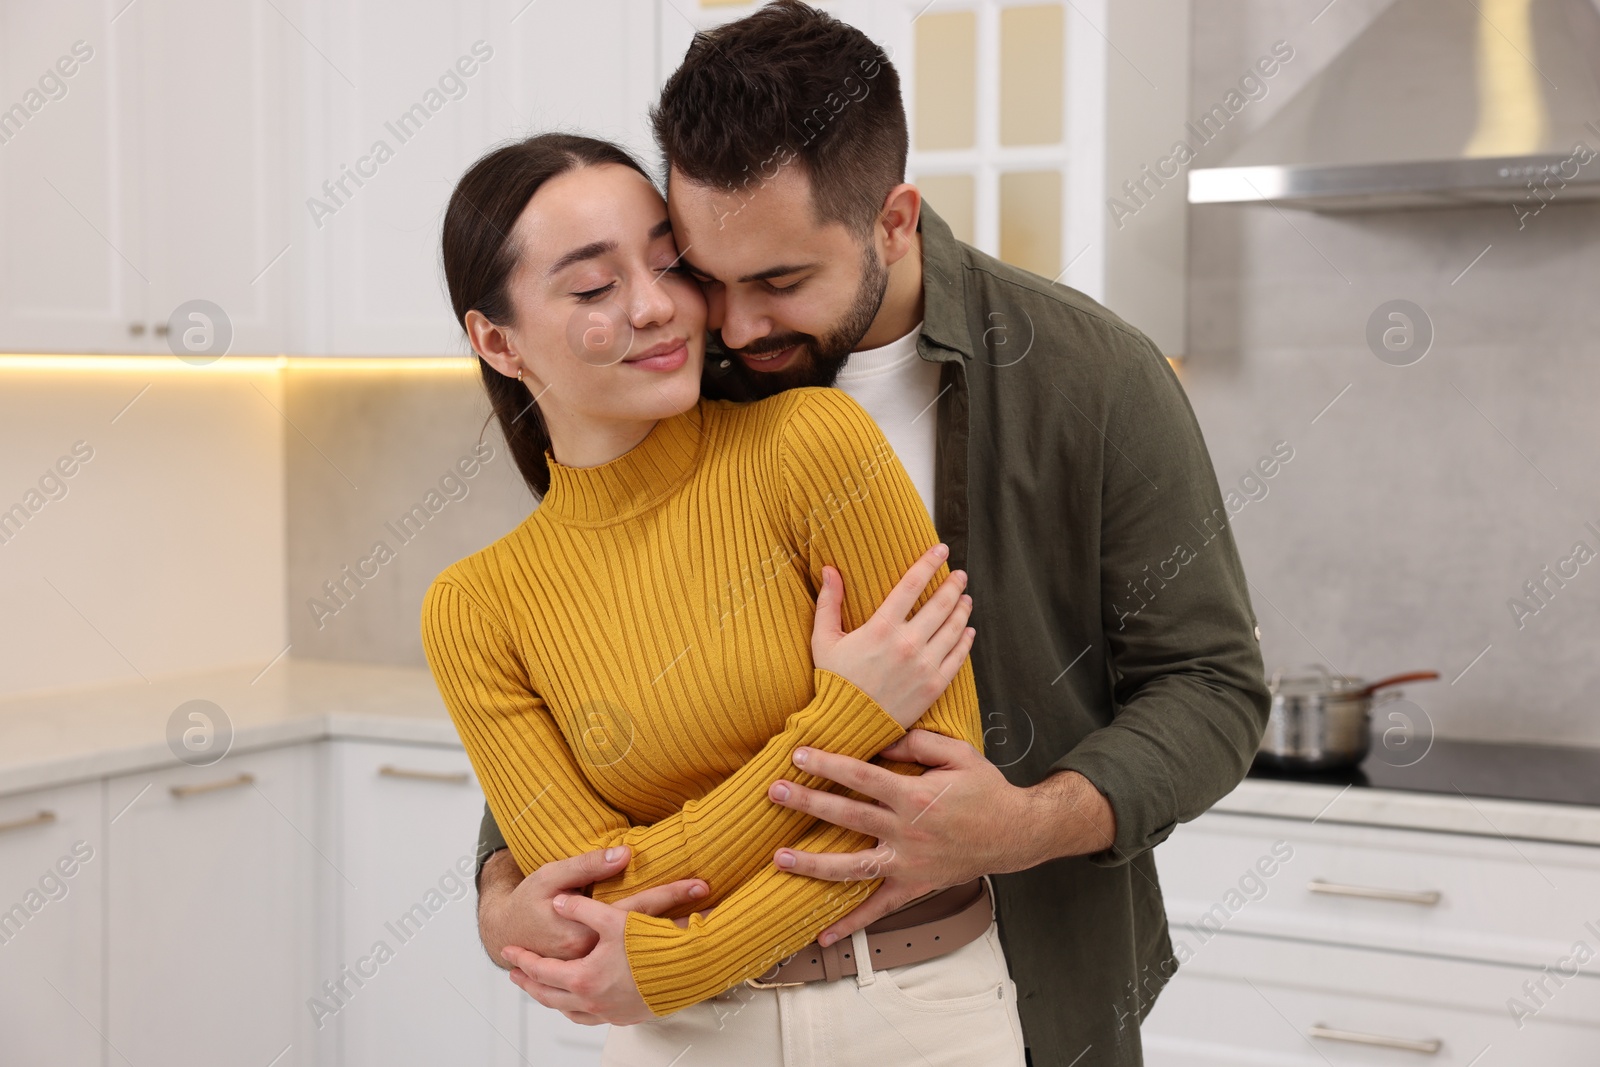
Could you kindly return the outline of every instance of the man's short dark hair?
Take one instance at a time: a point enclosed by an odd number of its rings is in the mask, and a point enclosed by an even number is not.
[[[689,180],[721,189],[752,193],[786,165],[798,162],[809,179],[817,222],[840,222],[859,234],[871,230],[890,189],[904,180],[908,135],[898,76],[886,53],[861,31],[798,0],[775,0],[750,16],[697,34],[679,68],[669,78],[651,115],[655,136],[668,164]]]

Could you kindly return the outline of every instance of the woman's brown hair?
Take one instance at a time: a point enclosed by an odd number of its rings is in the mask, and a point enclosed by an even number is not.
[[[456,320],[464,329],[467,312],[475,309],[498,327],[515,323],[509,283],[521,256],[510,235],[523,209],[546,181],[580,167],[605,164],[625,165],[649,179],[647,172],[625,149],[606,141],[572,134],[544,133],[502,146],[481,157],[461,178],[451,196],[442,227],[443,268]],[[486,392],[517,467],[535,496],[542,497],[549,490],[550,476],[546,452],[551,442],[542,416],[521,380],[505,376],[480,358],[480,368]]]

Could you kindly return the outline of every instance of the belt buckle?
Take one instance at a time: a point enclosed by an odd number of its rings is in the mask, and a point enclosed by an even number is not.
[[[762,982],[758,976],[745,979],[745,984],[752,988],[759,989],[772,989],[794,987],[809,984],[805,981],[775,982]],[[800,954],[798,951],[781,960],[768,970],[777,970]]]
[[[750,987],[757,989],[773,989],[799,986],[809,984],[805,981],[777,982],[763,982],[755,977],[745,979],[745,983]]]

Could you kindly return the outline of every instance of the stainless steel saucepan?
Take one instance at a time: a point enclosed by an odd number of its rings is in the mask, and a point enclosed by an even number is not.
[[[1370,751],[1372,694],[1377,690],[1404,683],[1439,679],[1437,671],[1415,671],[1388,677],[1371,683],[1359,678],[1335,674],[1319,664],[1290,673],[1280,670],[1271,677],[1272,706],[1268,723],[1257,753],[1257,763],[1284,770],[1315,771],[1352,767],[1362,762]]]

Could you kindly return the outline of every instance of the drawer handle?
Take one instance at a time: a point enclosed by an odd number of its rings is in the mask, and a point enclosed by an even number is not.
[[[404,779],[432,781],[453,784],[468,784],[471,780],[469,772],[439,772],[402,768],[391,765],[383,765],[377,770],[380,776]]]
[[[29,827],[54,823],[58,817],[53,811],[41,810],[34,815],[6,822],[0,823],[0,833]]]
[[[1438,1039],[1417,1040],[1329,1028],[1317,1023],[1308,1029],[1308,1034],[1311,1038],[1409,1051],[1436,1056],[1442,1050],[1442,1041]]]
[[[1414,891],[1389,889],[1341,884],[1314,879],[1307,885],[1310,892],[1327,895],[1391,901],[1429,907],[1435,906],[1441,901],[1441,894],[1438,890]]]
[[[170,787],[171,795],[176,798],[181,798],[253,784],[256,780],[254,775],[249,773],[242,773],[232,778],[194,785],[178,785]]]

